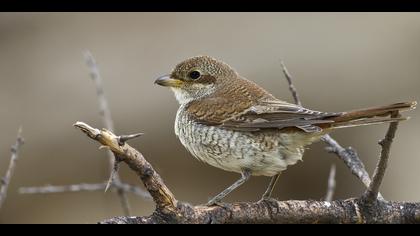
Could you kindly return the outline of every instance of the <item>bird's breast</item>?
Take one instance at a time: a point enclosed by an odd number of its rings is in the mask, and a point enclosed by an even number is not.
[[[213,166],[226,170],[240,173],[245,169],[251,170],[254,175],[260,175],[271,176],[277,174],[286,169],[288,165],[294,164],[299,160],[301,160],[304,148],[302,144],[296,141],[303,137],[296,137],[296,134],[283,133],[279,131],[269,131],[247,132],[231,130],[214,126],[210,126],[199,123],[192,119],[188,114],[183,104],[177,112],[175,124],[175,132],[181,142],[192,155],[198,159]]]

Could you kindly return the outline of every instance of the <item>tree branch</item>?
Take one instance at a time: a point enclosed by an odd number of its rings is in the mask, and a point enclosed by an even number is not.
[[[100,130],[92,127],[82,122],[77,122],[74,126],[102,145],[106,146],[133,170],[137,173],[156,204],[156,208],[152,215],[144,217],[117,217],[100,222],[107,224],[121,223],[128,224],[177,223],[200,223],[204,224],[215,223],[420,223],[420,203],[407,203],[374,201],[371,205],[362,199],[356,199],[338,200],[330,202],[324,201],[294,201],[262,200],[258,202],[250,203],[245,202],[219,205],[221,206],[193,206],[176,200],[174,196],[159,175],[138,151],[125,143],[121,144],[118,136],[105,129]]]
[[[99,142],[104,146],[108,147],[111,151],[123,161],[134,171],[135,171],[142,181],[155,202],[158,209],[172,210],[177,206],[177,201],[171,191],[166,186],[161,178],[153,168],[151,164],[147,161],[140,152],[130,146],[126,143],[121,144],[119,135],[118,137],[110,131],[105,129],[100,130],[92,127],[82,122],[78,122],[73,125],[78,128],[91,138]]]
[[[367,171],[366,170],[364,165],[357,153],[352,147],[344,148],[335,140],[328,134],[323,136],[321,140],[325,142],[329,146],[325,147],[328,152],[335,153],[346,165],[350,169],[351,173],[357,177],[366,187],[369,187],[371,180]],[[301,101],[299,100],[299,96],[297,91],[294,85],[293,86],[293,81],[291,76],[283,62],[281,62],[282,69],[289,85],[289,90],[290,90],[295,101],[295,104],[302,105]],[[378,198],[383,199],[382,195],[379,192]]]
[[[22,137],[22,129],[20,126],[17,137],[16,142],[11,148],[11,156],[10,163],[5,175],[1,180],[0,185],[0,210],[7,196],[7,192],[11,179],[12,176],[14,172],[15,167],[19,157],[19,152],[21,147],[24,143],[24,139]]]
[[[378,142],[382,148],[379,160],[374,172],[373,176],[373,180],[370,184],[365,194],[365,200],[370,203],[374,201],[378,198],[378,194],[380,186],[382,182],[388,163],[391,145],[395,136],[398,126],[399,122],[391,122],[384,139]],[[400,117],[399,112],[397,111],[391,114],[391,117],[394,118]]]
[[[252,203],[241,203],[225,204],[222,206],[209,207],[199,206],[192,207],[184,204],[178,208],[178,215],[171,215],[155,211],[151,216],[141,217],[117,217],[99,222],[102,224],[164,224],[168,223],[207,224],[242,224],[246,223],[259,224],[326,224],[370,224],[374,223],[378,224],[397,224],[420,223],[420,203],[396,203],[390,202],[373,205],[366,205],[358,199],[348,199],[346,200],[337,200],[330,202],[309,200],[305,201],[292,200],[286,201],[263,201]]]

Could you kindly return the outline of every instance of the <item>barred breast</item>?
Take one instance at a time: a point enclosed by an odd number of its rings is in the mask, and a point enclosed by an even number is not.
[[[181,105],[177,113],[175,124],[175,132],[181,142],[194,157],[212,166],[228,171],[241,173],[245,169],[251,170],[252,175],[256,175],[273,176],[285,170],[288,165],[292,165],[302,158],[304,150],[304,143],[296,143],[296,140],[303,140],[297,135],[305,135],[296,132],[292,133],[283,133],[279,130],[248,132],[236,131],[207,125],[199,124],[189,117],[185,109],[185,105]]]

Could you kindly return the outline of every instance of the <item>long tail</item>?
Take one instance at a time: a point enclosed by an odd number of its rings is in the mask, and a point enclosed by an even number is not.
[[[401,117],[393,118],[389,117],[393,112],[397,111],[401,112],[411,110],[416,108],[417,102],[407,102],[397,103],[390,105],[385,106],[368,108],[364,109],[350,111],[348,112],[343,112],[340,116],[329,118],[335,122],[328,124],[332,128],[341,128],[357,126],[385,123],[406,120],[410,117]]]

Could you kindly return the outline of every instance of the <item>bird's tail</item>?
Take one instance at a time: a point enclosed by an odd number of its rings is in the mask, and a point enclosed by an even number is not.
[[[333,122],[329,124],[330,128],[343,128],[357,126],[386,123],[406,120],[410,117],[389,117],[393,112],[398,111],[400,112],[415,109],[417,102],[407,102],[397,103],[385,106],[375,107],[344,112],[340,115],[335,117],[330,118]]]

